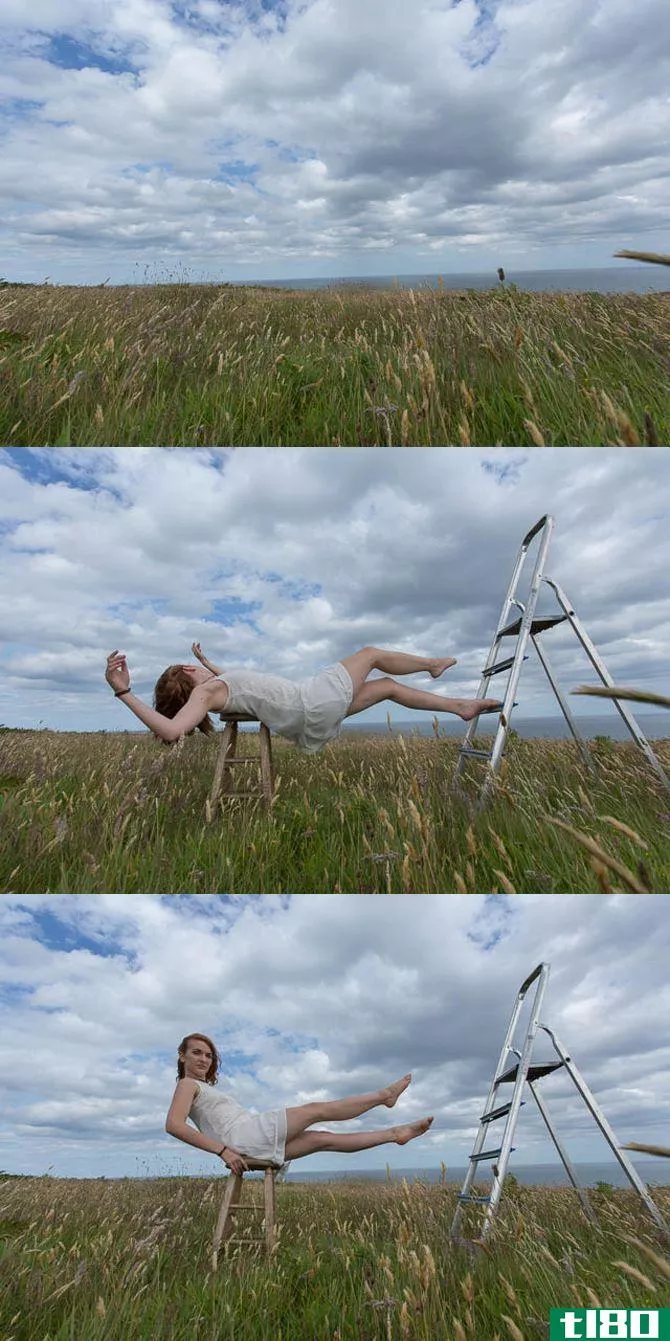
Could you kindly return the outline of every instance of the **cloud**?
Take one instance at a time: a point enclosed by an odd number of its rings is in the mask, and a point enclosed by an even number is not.
[[[167,8],[152,0],[126,0],[115,6],[59,0],[32,6],[29,25],[17,0],[3,5],[5,143],[0,183],[6,204],[6,256],[17,277],[79,281],[137,279],[136,266],[184,264],[217,277],[279,277],[486,269],[505,263],[539,267],[607,262],[618,246],[658,249],[666,218],[669,129],[664,0],[639,0],[633,25],[623,0],[560,0],[548,10],[543,1],[406,0],[281,0],[220,6],[209,0]]]
[[[3,1161],[10,1171],[39,1172],[51,1165],[58,1175],[129,1175],[151,1160],[174,1172],[186,1156],[162,1130],[175,1079],[176,1047],[185,1033],[199,1029],[213,1036],[224,1057],[219,1087],[244,1105],[258,1110],[372,1091],[409,1069],[415,1075],[398,1116],[435,1115],[435,1132],[410,1151],[389,1145],[357,1157],[357,1167],[462,1165],[470,1149],[519,986],[540,958],[553,966],[542,1019],[553,1027],[601,1104],[618,1137],[667,1144],[663,1123],[668,1101],[667,974],[670,926],[657,897],[460,898],[345,896],[273,898],[5,896],[0,907],[0,975],[3,1009],[0,1063],[5,1081]],[[555,1074],[543,1088],[553,1116],[576,1159],[601,1159],[607,1150],[568,1079]],[[521,1163],[550,1162],[551,1151],[540,1120],[524,1109]],[[386,1110],[345,1125],[344,1130],[391,1125]],[[206,1173],[212,1162],[189,1148],[188,1171]],[[312,1169],[337,1167],[333,1154],[309,1160]],[[539,1035],[537,1059],[553,1056],[547,1039]]]
[[[103,683],[105,656],[115,648],[126,651],[135,687],[146,698],[163,667],[188,656],[194,639],[222,666],[261,669],[300,679],[370,643],[430,655],[455,654],[459,663],[449,675],[450,690],[473,695],[493,637],[522,536],[547,511],[557,518],[548,571],[562,586],[617,681],[664,693],[670,647],[667,576],[670,554],[667,499],[670,459],[664,452],[587,449],[526,453],[497,450],[494,469],[487,451],[282,449],[192,450],[169,449],[59,450],[8,449],[0,453],[0,599],[3,607],[0,714],[5,725],[45,724],[62,730],[135,728]],[[573,634],[560,627],[548,633],[546,645],[561,683],[569,690],[594,675]],[[524,668],[522,716],[551,714],[556,706],[535,658]],[[540,609],[554,614],[556,601],[546,588]],[[425,675],[412,682],[435,689]],[[368,720],[384,720],[383,705]]]

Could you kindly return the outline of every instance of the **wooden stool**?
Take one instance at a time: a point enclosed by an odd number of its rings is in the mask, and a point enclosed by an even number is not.
[[[219,1249],[222,1243],[257,1244],[265,1244],[268,1257],[270,1256],[275,1242],[276,1232],[275,1205],[275,1178],[281,1166],[248,1158],[247,1163],[250,1170],[263,1170],[265,1175],[264,1180],[264,1204],[244,1203],[241,1199],[244,1174],[230,1174],[228,1179],[215,1231],[212,1253],[212,1270],[217,1271]],[[265,1238],[249,1238],[231,1237],[235,1224],[235,1217],[239,1211],[249,1211],[264,1214]]]
[[[221,792],[226,798],[241,797],[262,797],[265,805],[269,808],[273,798],[275,785],[270,732],[267,726],[259,721],[259,756],[237,756],[236,752],[238,733],[238,723],[243,722],[256,722],[260,720],[250,714],[234,714],[220,713],[220,720],[226,723],[223,733],[210,796],[206,804],[206,818],[209,823],[213,817],[215,804]],[[254,763],[259,767],[260,787],[253,790],[236,790],[232,788],[231,765]]]

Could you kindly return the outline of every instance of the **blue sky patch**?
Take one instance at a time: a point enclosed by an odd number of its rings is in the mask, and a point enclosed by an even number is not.
[[[225,626],[230,626],[241,623],[256,628],[256,623],[251,613],[262,609],[261,602],[246,602],[239,598],[232,597],[211,602],[211,612],[208,621],[216,622]]]
[[[87,68],[94,68],[110,74],[138,73],[138,67],[132,64],[126,56],[108,52],[104,53],[66,33],[60,33],[50,37],[49,45],[44,57],[52,64],[60,68],[79,70]]]
[[[515,484],[519,481],[522,467],[527,463],[527,455],[509,459],[504,462],[492,459],[485,459],[481,461],[481,469],[486,473],[493,476],[499,484]]]
[[[219,164],[215,180],[234,182],[239,182],[243,181],[252,182],[254,175],[259,171],[259,165],[256,163],[247,163],[241,159],[236,159]]]
[[[86,933],[71,925],[68,920],[60,918],[47,908],[29,906],[23,905],[31,915],[32,923],[21,930],[22,938],[36,941],[46,949],[59,953],[69,953],[73,951],[87,951],[99,958],[123,957],[131,967],[136,963],[135,958],[125,945],[111,937],[107,930],[99,936]],[[73,911],[70,905],[69,917]]]

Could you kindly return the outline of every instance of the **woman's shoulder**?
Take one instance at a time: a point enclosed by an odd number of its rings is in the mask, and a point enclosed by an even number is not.
[[[190,1094],[193,1099],[200,1093],[200,1085],[198,1081],[190,1077],[182,1077],[178,1082],[177,1089],[186,1094]]]

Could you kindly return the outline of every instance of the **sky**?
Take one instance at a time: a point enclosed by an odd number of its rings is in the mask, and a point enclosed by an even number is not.
[[[298,681],[369,644],[458,660],[439,683],[420,673],[406,683],[457,697],[475,697],[522,539],[538,519],[549,512],[557,521],[546,571],[563,588],[617,684],[666,694],[670,652],[670,453],[659,450],[355,449],[19,449],[0,450],[0,724],[65,730],[145,730],[103,680],[107,655],[117,649],[127,655],[134,691],[150,703],[157,677],[173,662],[192,662],[191,643],[197,640],[216,665],[273,672]],[[545,634],[543,644],[564,691],[599,682],[573,632],[564,624]],[[519,684],[517,718],[560,716],[555,699],[532,647]],[[573,697],[574,714],[619,721],[612,705],[602,699]],[[430,724],[433,715],[393,707],[392,721]],[[384,703],[356,719],[358,725],[387,721]],[[538,613],[559,613],[554,594],[545,586]]]
[[[607,266],[620,248],[663,252],[667,235],[670,123],[667,0],[582,0],[312,0],[117,0],[33,0],[4,0],[0,16],[2,148],[0,160],[5,278],[63,283],[140,282],[182,273],[193,279],[238,280],[456,272]]]
[[[373,1110],[340,1130],[374,1129],[433,1114],[435,1130],[404,1148],[389,1144],[353,1156],[324,1153],[299,1162],[303,1172],[462,1166],[470,1153],[519,987],[540,961],[552,967],[541,1019],[557,1033],[606,1115],[618,1140],[667,1145],[667,1114],[670,1098],[669,982],[670,924],[663,901],[651,896],[470,897],[224,896],[5,896],[0,902],[0,1062],[4,1103],[0,1119],[0,1167],[9,1172],[79,1177],[211,1174],[213,1158],[165,1134],[164,1123],[175,1085],[177,1045],[192,1030],[210,1035],[223,1056],[218,1090],[257,1111],[371,1092],[411,1070],[414,1080],[394,1110]],[[542,1094],[571,1158],[578,1162],[614,1159],[568,1077],[556,1073],[542,1082]],[[513,1160],[520,1165],[555,1163],[553,1145],[530,1100],[521,1111]],[[548,1037],[540,1034],[535,1061],[555,1059]]]

